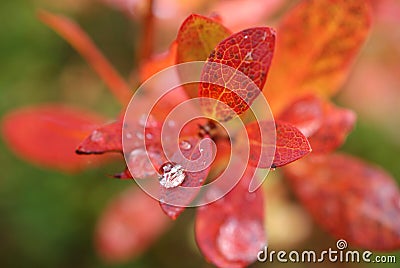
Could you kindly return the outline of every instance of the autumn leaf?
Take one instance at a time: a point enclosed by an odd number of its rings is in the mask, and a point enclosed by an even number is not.
[[[107,152],[122,152],[122,121],[117,121],[112,123],[107,124],[95,130],[87,137],[81,143],[76,150],[76,153],[81,154],[101,154]]]
[[[280,121],[284,121],[291,124],[297,128],[307,137],[309,137],[315,133],[321,126],[323,121],[324,115],[324,105],[323,101],[319,98],[313,95],[307,95],[298,99],[297,99],[291,103],[280,113],[278,117]]]
[[[391,176],[379,168],[370,165],[354,157],[342,154],[333,154],[331,155],[311,155],[284,168],[284,172],[298,198],[317,223],[337,239],[344,239],[349,242],[351,246],[364,248],[372,250],[393,250],[400,247],[400,192],[398,186]]]
[[[213,19],[196,14],[192,14],[183,22],[178,32],[176,40],[177,46],[176,63],[178,64],[193,61],[206,61],[208,57],[215,47],[224,39],[231,35],[231,32],[222,25]],[[194,98],[198,97],[198,84],[190,84],[184,86],[185,90],[189,97]],[[179,76],[184,77],[191,74],[184,73],[185,69],[180,69]]]
[[[158,202],[153,199],[140,189],[136,188],[130,188],[121,194],[115,199],[110,202],[100,219],[96,231],[96,248],[99,255],[105,260],[112,263],[123,262],[138,256],[146,250],[168,227],[168,217],[159,209]]]
[[[261,168],[274,168],[283,166],[299,159],[311,152],[311,148],[307,139],[297,128],[290,124],[282,121],[277,121],[274,123],[267,121],[263,121],[259,122],[253,122],[246,125],[246,129],[250,145],[250,153],[249,164]]]
[[[199,96],[203,97],[202,102],[202,108],[204,113],[219,121],[226,121],[237,115],[239,115],[246,111],[254,100],[259,94],[265,83],[273,55],[275,42],[275,31],[267,27],[257,27],[244,30],[232,35],[221,42],[217,46],[210,55],[202,73],[201,82],[199,88]],[[207,98],[215,99],[221,102],[211,101]]]
[[[220,199],[212,203],[198,208],[196,217],[195,228],[196,241],[201,251],[207,260],[219,267],[243,267],[248,265],[256,260],[258,251],[266,245],[266,237],[264,229],[264,206],[262,188],[252,193],[248,191],[249,184],[254,174],[254,168],[248,167],[240,181],[230,192]],[[204,196],[213,196],[213,192],[208,192]],[[209,189],[213,191],[218,192],[218,189]]]
[[[207,154],[212,155],[212,148],[211,143],[205,142],[203,147],[200,149],[200,142],[203,140],[195,136],[193,137],[189,137],[180,141],[180,149],[185,160],[182,159],[177,155],[181,152],[177,152],[172,158],[175,164],[182,166],[185,177],[180,187],[168,188],[160,185],[160,205],[162,209],[167,215],[173,219],[175,219],[182,213],[186,206],[190,204],[196,196],[200,189],[192,189],[194,190],[189,192],[187,188],[198,187],[202,186],[206,180],[208,174],[210,170],[210,166],[206,167],[206,166],[198,171],[194,172],[189,172],[185,170],[194,170],[186,167],[193,165],[203,165],[203,160],[199,163],[195,163],[202,155]],[[175,202],[179,202],[180,206],[172,205]],[[190,160],[186,165],[182,162],[186,160]],[[208,158],[212,161],[211,157]],[[208,164],[205,161],[204,164]]]
[[[43,105],[35,107],[28,107],[16,110],[6,115],[3,120],[2,125],[2,129],[4,138],[14,152],[28,161],[36,164],[42,166],[59,169],[65,171],[77,171],[88,165],[88,162],[96,160],[95,158],[79,156],[75,154],[75,149],[80,142],[102,123],[106,119],[85,110],[57,105]]]
[[[191,61],[205,61],[216,46],[223,40],[229,36],[232,33],[222,25],[214,20],[197,14],[192,14],[183,22],[180,28],[176,39],[177,45],[177,55],[176,59],[178,64]]]
[[[324,103],[324,115],[321,127],[308,139],[313,149],[313,153],[327,153],[333,151],[339,147],[343,144],[347,136],[353,128],[356,120],[356,116],[354,112],[345,108],[341,108],[329,103]]]
[[[285,15],[277,30],[277,48],[267,87],[263,92],[269,101],[274,112],[278,112],[291,101],[307,93],[314,93],[322,97],[329,97],[336,93],[347,77],[350,68],[360,48],[365,41],[370,28],[371,20],[369,1],[347,0],[311,0],[301,2]]]

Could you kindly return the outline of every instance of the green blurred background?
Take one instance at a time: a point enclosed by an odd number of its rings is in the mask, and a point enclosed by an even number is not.
[[[123,163],[110,164],[102,167],[70,175],[33,166],[16,157],[1,140],[0,145],[0,267],[212,267],[204,261],[196,247],[193,236],[193,227],[194,209],[187,210],[166,234],[141,257],[123,265],[107,265],[95,254],[93,238],[97,219],[109,200],[118,193],[130,186],[133,182],[111,180],[105,176],[123,168]],[[0,16],[2,20],[0,28],[0,115],[20,106],[51,102],[68,103],[94,110],[113,118],[118,112],[119,106],[110,96],[104,85],[74,50],[53,32],[37,20],[35,13],[36,9],[41,7],[59,11],[72,17],[79,22],[123,75],[127,77],[135,62],[134,55],[138,26],[136,22],[116,11],[94,1],[85,1],[85,6],[74,5],[68,8],[67,0],[65,5],[55,5],[49,1],[5,0],[0,2]],[[383,127],[361,116],[355,129],[351,134],[342,150],[353,154],[381,165],[396,178],[400,179],[400,167],[399,163],[400,145]],[[342,264],[342,267],[362,267],[366,264],[356,265]],[[378,265],[378,267],[398,267],[398,264]],[[267,265],[271,267],[287,267],[283,264]],[[309,263],[294,267],[310,267]],[[304,246],[310,246],[313,242],[308,241]],[[268,264],[256,264],[258,268]],[[396,256],[400,263],[400,255]],[[338,267],[337,263],[330,266]]]

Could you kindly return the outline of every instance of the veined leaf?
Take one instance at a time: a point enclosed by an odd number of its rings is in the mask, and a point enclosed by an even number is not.
[[[265,83],[273,55],[275,43],[275,31],[267,27],[257,27],[241,31],[232,35],[219,43],[209,57],[202,74],[202,81],[199,88],[199,96],[203,97],[202,102],[202,108],[204,113],[212,117],[218,121],[226,121],[237,115],[244,113],[249,107],[254,100],[260,93]],[[223,103],[206,99],[208,98],[217,100]]]

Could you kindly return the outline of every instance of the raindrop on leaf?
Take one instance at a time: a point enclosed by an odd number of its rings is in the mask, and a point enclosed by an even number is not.
[[[182,184],[186,177],[186,173],[185,173],[183,168],[181,165],[172,163],[171,162],[167,162],[162,165],[159,170],[160,176],[159,180],[161,185],[166,188],[173,188],[178,186]]]

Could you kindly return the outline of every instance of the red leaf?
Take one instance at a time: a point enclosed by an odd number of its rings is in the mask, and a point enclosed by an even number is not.
[[[332,104],[326,103],[324,106],[324,116],[322,125],[309,139],[312,148],[314,153],[326,153],[330,152],[334,150],[343,144],[347,136],[352,129],[354,124],[356,120],[356,116],[354,112],[350,110],[342,108],[337,107]]]
[[[132,96],[132,92],[129,85],[125,81],[99,50],[93,42],[77,24],[65,17],[52,14],[41,9],[38,14],[40,20],[55,31],[73,46],[86,60],[102,79],[119,101],[123,104],[127,104]]]
[[[212,116],[219,121],[226,121],[236,115],[239,115],[246,111],[254,100],[259,94],[265,83],[273,55],[275,39],[275,33],[273,29],[266,27],[258,27],[245,30],[232,35],[221,42],[214,50],[208,58],[208,62],[203,69],[202,78],[203,83],[200,83],[199,92],[200,97],[211,98],[218,100],[227,105],[230,109],[221,103],[208,101],[202,98],[202,107],[204,112],[208,115]],[[245,79],[240,75],[243,74],[251,80]],[[222,67],[221,64],[227,65],[232,68]]]
[[[162,209],[167,215],[173,219],[175,219],[182,213],[186,206],[190,204],[199,192],[199,189],[194,191],[186,191],[185,187],[189,188],[192,187],[198,187],[204,184],[205,181],[210,170],[210,166],[197,172],[190,172],[184,171],[185,178],[181,185],[183,187],[167,188],[160,186],[160,204]],[[198,160],[201,156],[201,154],[207,154],[212,155],[212,147],[210,142],[206,142],[204,147],[200,148],[201,139],[197,137],[191,137],[181,141],[181,152],[186,159],[191,160],[188,164],[188,166],[197,164],[191,161]],[[177,200],[182,206],[171,205]],[[185,165],[180,160],[174,162],[183,166]],[[176,155],[171,159],[181,159]]]
[[[247,125],[246,126],[250,144],[250,153],[249,164],[261,168],[280,167],[299,159],[311,152],[311,147],[306,137],[295,127],[288,123],[279,121],[275,121],[276,135],[276,139],[275,154],[273,150],[275,141],[271,138],[275,137],[270,133],[274,130],[271,129],[274,125],[266,121],[262,121],[260,122],[253,122]],[[260,128],[263,135],[263,139],[261,142],[261,137]],[[274,154],[273,161],[271,166],[271,161],[273,152]]]
[[[5,116],[2,126],[4,138],[12,149],[21,157],[35,164],[42,166],[60,169],[66,171],[76,171],[86,166],[89,162],[94,160],[94,158],[83,157],[75,154],[75,148],[81,141],[85,137],[105,120],[97,115],[84,110],[56,105],[45,105],[41,106],[25,108],[16,110]]]
[[[139,255],[143,252],[165,231],[168,226],[168,219],[159,208],[158,202],[148,196],[141,190],[137,188],[130,188],[119,196],[109,204],[99,221],[96,232],[96,244],[97,250],[101,257],[110,262],[121,262],[126,261]]]
[[[391,250],[400,248],[400,191],[394,180],[386,173],[379,168],[371,166],[353,157],[341,154],[310,156],[284,168],[285,174],[292,186],[297,196],[316,221],[321,226],[336,238],[347,240],[351,245],[374,250]]]
[[[117,121],[112,123],[105,125],[95,130],[80,144],[76,150],[77,154],[100,154],[111,151],[118,152],[122,152],[122,121]]]
[[[307,95],[296,100],[292,103],[287,106],[279,116],[279,120],[287,122],[293,125],[299,129],[306,137],[309,137],[315,133],[320,127],[322,123],[324,115],[323,103],[320,99],[313,95]]]
[[[241,267],[246,266],[256,260],[258,251],[266,244],[266,237],[264,229],[264,206],[262,188],[252,193],[248,192],[249,183],[254,173],[254,168],[248,168],[238,184],[226,195],[222,198],[210,204],[198,208],[196,217],[195,228],[196,241],[201,251],[208,260],[218,267]],[[213,192],[207,192],[206,195],[213,195]]]

